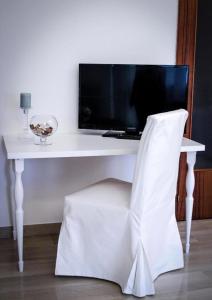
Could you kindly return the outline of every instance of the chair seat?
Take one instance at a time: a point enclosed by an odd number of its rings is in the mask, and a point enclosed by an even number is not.
[[[91,207],[107,209],[116,209],[121,210],[129,208],[129,204],[131,193],[132,184],[127,182],[111,178],[101,181],[100,181],[81,190],[71,194],[65,197],[65,209],[69,209],[72,202],[78,209],[81,205],[83,210]]]

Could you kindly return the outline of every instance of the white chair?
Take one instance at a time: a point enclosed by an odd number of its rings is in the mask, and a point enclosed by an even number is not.
[[[140,297],[154,294],[154,280],[162,273],[183,267],[183,251],[175,216],[175,198],[178,172],[180,149],[186,119],[188,114],[184,109],[149,116],[140,143],[134,177],[133,184],[113,179],[105,180],[92,185],[70,195],[65,198],[64,217],[59,238],[55,274],[62,275],[82,276],[100,278],[116,282],[120,285],[123,293],[130,294]]]

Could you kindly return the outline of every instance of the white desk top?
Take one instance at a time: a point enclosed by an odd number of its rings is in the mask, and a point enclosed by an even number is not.
[[[24,159],[45,158],[74,157],[101,156],[118,155],[135,154],[137,153],[139,141],[137,140],[124,140],[112,138],[106,138],[99,135],[73,134],[56,134],[52,138],[53,142],[52,145],[37,145],[33,144],[33,141],[25,141],[16,135],[12,135],[4,136],[4,140],[7,152],[7,159]],[[206,150],[204,145],[188,139],[184,138],[183,139],[181,148],[181,152],[202,151]]]

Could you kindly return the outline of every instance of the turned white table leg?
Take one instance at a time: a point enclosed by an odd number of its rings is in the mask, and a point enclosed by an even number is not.
[[[16,240],[17,233],[16,228],[16,218],[15,214],[16,214],[15,210],[15,206],[14,189],[14,173],[13,164],[13,160],[10,160],[9,163],[9,167],[10,183],[10,194],[11,204],[12,218],[13,234],[13,239]]]
[[[195,183],[194,171],[194,167],[196,160],[196,152],[187,152],[187,163],[188,167],[186,179],[186,225],[186,254],[190,253],[189,252],[190,246],[190,239],[191,227],[193,208],[193,194]]]
[[[15,192],[16,212],[16,218],[17,238],[18,249],[19,263],[18,261],[19,267],[19,271],[23,273],[23,200],[24,194],[22,180],[21,176],[24,169],[24,160],[22,159],[16,159],[15,162],[15,173],[16,177],[15,184]]]

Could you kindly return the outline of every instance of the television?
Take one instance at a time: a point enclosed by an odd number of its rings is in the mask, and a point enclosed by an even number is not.
[[[79,104],[78,127],[81,129],[124,131],[128,133],[142,132],[148,115],[164,112],[181,108],[187,109],[188,79],[188,74],[189,70],[187,65],[149,65],[115,64],[79,64]]]

